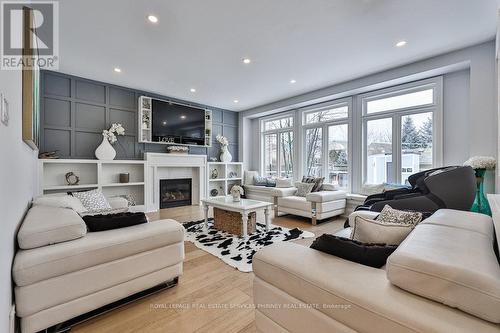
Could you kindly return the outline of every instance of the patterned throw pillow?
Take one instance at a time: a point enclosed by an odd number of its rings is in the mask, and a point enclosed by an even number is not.
[[[254,185],[257,186],[266,186],[267,184],[267,179],[264,177],[258,176],[254,176]]]
[[[295,195],[301,197],[306,197],[307,194],[311,193],[312,187],[316,184],[312,183],[306,183],[298,182],[294,185],[297,189]]]
[[[321,190],[324,181],[324,177],[319,177],[303,176],[302,181],[302,183],[314,183],[314,185],[311,191],[312,192],[317,192]]]
[[[414,226],[421,222],[423,217],[423,214],[419,212],[413,212],[398,210],[394,209],[388,205],[385,205],[383,209],[377,218],[377,220],[386,223],[395,223],[407,225],[412,225]]]
[[[276,180],[271,178],[267,178],[266,181],[266,187],[276,187]]]
[[[97,189],[94,190],[78,192],[73,192],[70,194],[79,199],[85,208],[90,211],[103,210],[107,210],[112,208],[106,199],[101,190]]]

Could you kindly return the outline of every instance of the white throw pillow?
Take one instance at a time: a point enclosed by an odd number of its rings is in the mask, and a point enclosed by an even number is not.
[[[386,223],[374,220],[365,219],[359,216],[356,216],[352,230],[351,239],[364,243],[376,243],[392,245],[399,245],[410,233],[413,230],[414,226],[409,224],[391,223]]]
[[[254,177],[258,176],[259,175],[257,171],[244,171],[244,185],[254,185]]]
[[[87,210],[92,211],[106,210],[112,208],[103,194],[101,190],[97,189],[93,190],[80,192],[73,192],[72,195],[80,200],[83,205]]]
[[[288,178],[283,178],[281,179],[276,179],[276,188],[286,188],[293,187],[292,179]]]
[[[306,195],[310,193],[311,193],[312,189],[315,185],[315,183],[306,183],[298,182],[294,184],[297,189],[295,196],[304,197],[308,196]]]
[[[43,195],[38,197],[33,200],[33,206],[45,206],[61,208],[68,208],[72,209],[79,214],[87,210],[80,200],[76,197],[66,194],[51,194],[47,195]]]

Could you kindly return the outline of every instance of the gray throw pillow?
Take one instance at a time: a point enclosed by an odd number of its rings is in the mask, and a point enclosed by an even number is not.
[[[365,219],[359,216],[356,216],[352,230],[351,239],[364,243],[375,243],[393,245],[399,245],[410,233],[413,230],[414,226],[410,224],[391,223],[387,223],[376,220]]]
[[[259,186],[266,186],[267,184],[267,179],[264,177],[258,176],[254,176],[254,185]]]
[[[377,221],[388,223],[396,223],[410,225],[414,226],[421,222],[423,217],[423,214],[419,212],[411,212],[394,209],[388,205],[385,205],[383,209],[377,218]]]
[[[79,192],[71,192],[71,195],[79,199],[85,208],[90,211],[103,210],[107,210],[112,208],[103,194],[101,190],[96,189],[94,190],[85,191]]]
[[[312,183],[306,183],[298,182],[294,185],[297,189],[295,195],[301,197],[306,197],[307,194],[311,193],[312,187],[316,184]]]

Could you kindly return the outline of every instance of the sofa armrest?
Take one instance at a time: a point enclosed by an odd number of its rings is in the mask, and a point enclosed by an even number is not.
[[[319,203],[332,201],[346,199],[346,193],[343,191],[320,191],[318,192],[313,192],[306,195],[306,200],[312,202],[317,202]]]
[[[107,198],[108,202],[113,209],[126,208],[128,208],[129,205],[128,200],[122,197],[109,197],[111,198]]]
[[[323,191],[335,191],[339,190],[339,187],[337,185],[329,183],[323,183],[321,189]]]
[[[379,212],[360,210],[361,211],[356,211],[350,214],[348,219],[349,221],[349,226],[352,227],[354,226],[354,223],[356,216],[360,216],[360,217],[373,220],[373,219],[377,218],[380,213],[381,212]]]
[[[277,197],[282,197],[293,196],[297,190],[298,189],[294,187],[291,187],[287,188],[273,188],[272,195],[272,196]]]

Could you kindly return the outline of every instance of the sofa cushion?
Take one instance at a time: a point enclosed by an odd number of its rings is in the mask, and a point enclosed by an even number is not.
[[[33,200],[33,206],[46,206],[62,208],[68,208],[72,209],[78,213],[82,213],[87,210],[78,198],[72,196],[65,193],[59,193],[55,194],[51,194],[43,195],[38,197]]]
[[[472,231],[459,227],[426,223],[418,226],[389,258],[387,262],[387,278],[395,285],[413,293],[462,310],[480,318],[496,323],[500,323],[500,268],[493,250],[492,238],[481,233]]]
[[[351,239],[366,243],[382,243],[392,245],[399,245],[410,233],[414,229],[413,225],[394,223],[386,223],[375,220],[366,219],[358,215],[355,219],[354,225],[352,229]]]
[[[61,208],[46,206],[33,206],[28,212],[19,230],[17,237],[20,249],[30,249],[73,240],[84,236],[87,231],[86,226],[83,220],[74,210],[67,208]]]
[[[494,231],[492,218],[486,215],[478,213],[461,211],[449,209],[440,209],[433,214],[433,215],[421,222],[421,224],[429,224],[453,227],[456,228],[460,228],[466,230],[478,232],[492,239]]]
[[[244,185],[254,185],[254,177],[258,176],[259,175],[257,171],[244,171]]]
[[[183,241],[184,229],[181,224],[174,220],[167,219],[138,225],[126,228],[97,232],[88,233],[85,237],[69,242],[28,250],[19,251],[14,259],[13,272],[14,281],[19,287],[43,280],[83,269],[129,256]]]
[[[306,199],[309,201],[316,202],[325,202],[337,200],[346,199],[346,193],[347,192],[338,190],[339,191],[322,191],[310,193],[306,195]]]

